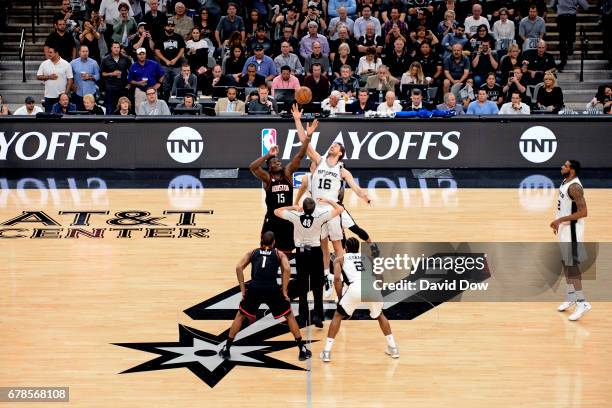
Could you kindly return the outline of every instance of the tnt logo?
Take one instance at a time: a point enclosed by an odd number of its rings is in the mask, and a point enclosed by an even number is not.
[[[556,151],[557,145],[557,141],[553,132],[547,128],[542,126],[535,126],[526,130],[522,135],[519,142],[519,148],[524,158],[533,163],[542,163],[551,159]]]
[[[269,151],[271,147],[277,144],[277,134],[276,129],[268,128],[264,128],[266,129],[262,129],[261,137],[262,149],[262,156],[265,156]]]
[[[183,163],[189,163],[193,162],[199,158],[203,152],[203,142],[202,137],[195,129],[188,127],[180,127],[171,132],[167,140],[167,150],[169,154],[176,162]]]
[[[302,177],[307,173],[303,172],[294,172],[293,175],[293,187],[299,189],[302,183]]]

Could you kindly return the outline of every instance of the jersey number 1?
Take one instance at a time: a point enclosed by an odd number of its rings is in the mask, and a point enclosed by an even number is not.
[[[262,259],[262,268],[265,268],[265,265],[267,256],[263,256]]]

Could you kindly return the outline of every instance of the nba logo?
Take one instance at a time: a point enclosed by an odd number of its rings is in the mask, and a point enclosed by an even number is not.
[[[262,129],[261,136],[262,156],[265,156],[269,151],[271,147],[277,143],[277,134],[276,129],[270,128]]]
[[[294,172],[293,175],[293,186],[294,188],[298,188],[300,187],[302,182],[302,177],[307,173],[303,172]]]

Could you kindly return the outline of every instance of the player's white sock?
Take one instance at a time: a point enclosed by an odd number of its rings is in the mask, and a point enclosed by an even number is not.
[[[397,347],[393,336],[392,334],[385,336],[388,346],[392,348],[396,348]]]
[[[576,292],[574,287],[573,284],[567,284],[566,301],[571,302],[576,300]]]
[[[330,273],[330,268],[325,268],[324,271],[324,276],[327,277]]]
[[[579,302],[584,301],[585,301],[585,296],[582,290],[579,290],[575,291],[575,300]]]
[[[327,337],[325,346],[324,347],[324,351],[331,351],[333,345],[334,339],[332,338]]]

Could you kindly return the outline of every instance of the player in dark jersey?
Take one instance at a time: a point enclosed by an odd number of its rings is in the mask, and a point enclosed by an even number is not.
[[[299,169],[301,161],[305,155],[312,136],[318,125],[318,121],[314,120],[312,124],[308,124],[306,131],[306,138],[304,139],[300,149],[287,166],[283,168],[280,160],[277,156],[279,151],[278,146],[272,146],[268,154],[255,160],[250,164],[249,168],[254,175],[264,183],[264,188],[266,192],[266,204],[267,210],[261,232],[272,231],[275,235],[278,249],[286,253],[290,253],[294,248],[293,237],[293,225],[289,222],[279,218],[274,215],[274,210],[292,204],[293,200],[293,172]],[[262,167],[265,162],[267,165],[267,171]]]
[[[231,326],[226,343],[218,354],[225,359],[231,359],[230,349],[236,335],[239,331],[245,317],[255,318],[260,305],[266,303],[275,318],[285,317],[291,332],[294,336],[299,350],[299,359],[303,361],[311,357],[311,352],[306,347],[302,340],[300,330],[292,311],[287,292],[290,273],[289,261],[286,255],[274,247],[275,241],[273,232],[267,230],[262,236],[260,248],[247,252],[241,259],[235,268],[242,295],[242,299],[236,316]],[[251,272],[252,278],[247,288],[244,281],[244,269],[251,263]],[[280,265],[282,272],[282,287],[277,284],[277,272]]]

